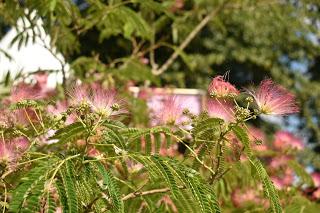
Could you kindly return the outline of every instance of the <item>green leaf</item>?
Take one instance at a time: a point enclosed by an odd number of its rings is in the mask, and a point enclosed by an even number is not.
[[[56,145],[61,144],[67,143],[71,141],[78,135],[82,133],[87,130],[82,126],[84,125],[79,122],[75,122],[75,123],[69,125],[65,127],[58,130],[53,136],[49,138],[49,140],[56,139],[60,140],[57,143],[53,143],[52,146]]]
[[[79,208],[78,197],[75,185],[75,173],[74,169],[72,165],[73,164],[68,161],[66,161],[64,165],[64,169],[60,169],[59,172],[65,192],[67,202],[68,206],[68,211],[65,212],[74,213],[79,212]]]
[[[103,185],[106,187],[102,190],[106,190],[112,200],[112,205],[115,210],[115,212],[124,212],[124,205],[122,200],[121,197],[119,188],[111,172],[107,171],[106,170],[104,166],[100,162],[96,162],[95,164],[97,167],[101,175],[103,180]]]
[[[9,207],[9,212],[31,212],[38,211],[40,208],[39,202],[44,193],[44,189],[46,181],[47,176],[50,171],[48,168],[48,162],[42,162],[41,164],[36,166],[27,173],[25,177],[23,177],[20,181],[21,184],[16,187],[12,193],[12,200]],[[54,165],[54,163],[51,162],[51,165]]]
[[[236,127],[232,127],[232,130],[240,141],[241,141],[245,148],[245,152],[255,172],[256,172],[264,187],[264,192],[266,196],[270,201],[272,209],[275,212],[279,213],[283,212],[281,207],[278,193],[269,177],[260,160],[253,156],[250,146],[250,141],[247,132],[239,126],[234,126]]]

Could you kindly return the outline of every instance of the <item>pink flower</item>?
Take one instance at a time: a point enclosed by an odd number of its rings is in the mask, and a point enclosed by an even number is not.
[[[277,149],[281,150],[291,148],[299,150],[302,150],[304,146],[303,143],[303,142],[300,138],[295,136],[289,132],[285,131],[278,131],[275,135],[275,139],[273,143],[274,147]]]
[[[264,151],[268,150],[268,147],[264,144],[266,140],[266,137],[263,131],[255,127],[251,126],[250,125],[248,132],[249,138],[251,142],[253,142],[252,146],[254,150],[259,151]],[[256,144],[257,141],[261,142],[263,144]]]
[[[320,173],[319,172],[315,172],[311,174],[312,180],[313,178],[314,186],[318,188],[319,186],[320,188]]]
[[[293,158],[285,155],[281,155],[279,156],[273,157],[270,163],[270,167],[274,169],[278,169],[280,167],[285,167],[287,166],[289,161]]]
[[[84,85],[75,85],[75,87],[74,85],[69,93],[69,95],[71,99],[71,105],[76,106],[78,106],[82,104],[89,104],[90,100],[89,101],[90,89],[88,86]]]
[[[218,76],[214,78],[213,79],[209,85],[208,90],[208,92],[210,95],[218,98],[225,97],[235,96],[239,94],[239,91],[231,84],[223,79],[223,76]]]
[[[284,172],[284,173],[279,176],[272,176],[271,179],[272,180],[274,184],[277,189],[281,190],[292,185],[294,181],[294,173],[292,169],[286,168]]]
[[[317,189],[317,190],[313,192],[313,197],[318,200],[319,198],[320,200],[320,188]]]
[[[117,94],[115,90],[106,90],[101,87],[96,87],[93,91],[92,89],[92,94],[89,100],[92,108],[94,112],[100,113],[108,117],[111,116],[116,115],[123,114],[127,112],[123,107],[124,103],[123,101],[117,98]]]
[[[36,83],[33,87],[33,88],[37,90],[38,96],[42,98],[47,98],[54,95],[55,91],[54,89],[50,89],[47,87],[48,77],[48,73],[46,72],[39,72],[34,76],[37,82]]]
[[[103,89],[100,85],[94,84],[90,87],[85,85],[75,86],[70,94],[71,100],[71,105],[76,106],[83,104],[87,105],[94,111],[108,117],[110,116],[122,114],[127,112],[123,107],[124,103],[122,100],[118,99],[116,91],[111,89],[107,90]]]
[[[171,211],[175,213],[179,211],[178,210],[176,206],[172,200],[169,195],[165,195],[157,202],[157,206],[159,206],[163,204],[164,205],[165,205],[167,210],[171,209],[170,210],[171,213]]]
[[[253,97],[261,113],[265,114],[274,115],[285,115],[299,112],[299,109],[295,102],[295,98],[294,95],[281,86],[276,84],[269,79],[267,79],[262,81],[259,88],[254,92],[250,92],[250,93]]]
[[[276,189],[281,190],[285,188],[285,185],[281,178],[274,176],[269,178],[272,180],[272,181]]]
[[[19,102],[25,100],[30,100],[39,99],[39,94],[38,96],[37,90],[30,85],[23,82],[22,82],[18,84],[11,90],[10,96],[6,99],[4,100],[6,104],[10,104]]]
[[[249,132],[249,137],[250,141],[256,141],[258,140],[264,142],[266,139],[266,137],[264,133],[261,129],[251,126],[249,128],[248,134]]]
[[[158,109],[153,110],[153,114],[155,119],[155,123],[159,125],[166,124],[177,124],[181,122],[183,114],[183,110],[182,103],[176,96],[170,96],[165,98]]]
[[[101,156],[101,154],[97,149],[92,147],[93,148],[91,148],[87,151],[87,155],[90,157],[96,158],[97,157]]]
[[[11,164],[17,161],[20,157],[23,152],[29,147],[29,143],[27,139],[23,137],[18,137],[20,138],[15,138],[11,140],[4,140],[0,141],[0,162],[5,162]]]
[[[235,207],[243,207],[247,204],[251,203],[258,204],[265,206],[268,206],[268,201],[262,198],[262,197],[260,194],[258,189],[249,188],[244,190],[241,190],[237,188],[232,192],[231,197],[232,202]]]
[[[234,107],[233,103],[224,99],[217,99],[213,98],[215,99],[209,99],[207,102],[207,109],[209,116],[218,118],[222,119],[227,122],[234,122],[235,120],[235,116]]]
[[[62,113],[65,113],[67,111],[68,107],[68,105],[66,101],[58,101],[55,106],[51,105],[50,104],[47,108],[47,112],[51,115],[55,116],[59,118],[61,118]],[[66,119],[65,124],[70,124],[75,122],[76,120],[76,116],[73,114],[69,115],[68,115]]]

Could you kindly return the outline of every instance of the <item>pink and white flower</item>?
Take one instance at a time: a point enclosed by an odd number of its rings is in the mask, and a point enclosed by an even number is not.
[[[13,164],[20,158],[22,153],[29,147],[29,143],[27,139],[23,137],[18,137],[20,138],[16,138],[9,140],[1,140],[0,143],[0,162],[4,162],[6,163]]]
[[[89,104],[90,102],[90,97],[89,99],[90,93],[90,89],[88,86],[84,85],[74,85],[69,93],[70,99],[70,104],[73,106],[78,106],[82,104]]]
[[[252,204],[252,203],[261,205],[267,207],[269,205],[268,200],[264,199],[260,194],[259,190],[251,188],[244,189],[242,190],[238,188],[232,192],[231,197],[232,202],[235,207],[243,207],[247,204]]]
[[[239,94],[239,91],[231,84],[223,79],[223,76],[218,76],[214,78],[213,79],[209,85],[208,89],[208,93],[212,96],[219,98],[223,98],[228,97],[235,96]]]
[[[164,99],[159,108],[155,109],[155,107],[150,107],[154,109],[152,113],[154,118],[154,123],[159,124],[157,125],[168,124],[178,124],[182,122],[183,112],[183,110],[182,101],[175,96],[169,96]]]
[[[236,118],[235,113],[234,106],[232,102],[224,99],[220,99],[212,98],[207,101],[207,109],[209,116],[218,118],[222,119],[227,122],[234,122]]]
[[[319,172],[315,172],[311,174],[312,180],[313,178],[314,185],[316,188],[320,187],[320,173]]]
[[[276,84],[271,80],[267,79],[262,81],[259,87],[256,91],[250,93],[253,97],[261,113],[271,115],[285,115],[299,112],[299,108],[296,103],[295,100],[295,96],[291,93],[281,86]]]
[[[297,137],[291,133],[286,131],[277,131],[275,135],[275,139],[273,143],[274,147],[279,150],[287,149],[290,148],[294,149],[301,150],[305,147],[301,138]]]
[[[51,105],[50,104],[47,108],[47,112],[51,115],[58,117],[59,119],[62,118],[62,113],[65,113],[67,111],[68,107],[68,105],[66,101],[58,101],[55,106]],[[73,114],[69,115],[68,115],[66,119],[65,124],[70,124],[76,121],[76,116]]]
[[[123,106],[124,106],[124,104],[123,100],[118,99],[116,91],[111,89],[107,90],[106,90],[101,87],[96,87],[93,91],[92,89],[92,94],[90,97],[90,104],[93,110],[94,111],[103,115],[107,117],[115,115],[123,114],[127,112]]]
[[[267,142],[266,141],[266,137],[263,131],[258,128],[251,126],[250,126],[248,130],[249,139],[252,143],[253,142],[252,146],[254,150],[259,151],[267,151],[268,149],[267,145],[263,143]],[[257,141],[261,142],[261,144],[256,144]]]
[[[124,101],[119,99],[115,90],[109,89],[107,90],[96,84],[93,84],[92,87],[85,85],[75,86],[70,94],[71,100],[71,105],[76,106],[83,104],[88,105],[92,111],[99,113],[107,117],[115,115],[123,114],[127,112],[123,107],[124,105]]]

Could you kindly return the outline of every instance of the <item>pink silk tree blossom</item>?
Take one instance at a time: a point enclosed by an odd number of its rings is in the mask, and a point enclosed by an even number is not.
[[[312,179],[314,183],[314,186],[318,188],[319,186],[320,188],[320,173],[319,172],[315,172],[311,174]]]
[[[10,164],[14,164],[21,156],[24,151],[29,147],[29,143],[27,139],[23,137],[20,137],[9,140],[3,140],[3,138],[0,142],[0,162],[5,162]]]
[[[127,112],[125,108],[124,107],[124,101],[118,98],[117,96],[117,92],[114,90],[110,89],[106,90],[101,87],[97,87],[92,90],[92,93],[89,100],[92,108],[94,112],[100,113],[108,117],[108,116],[112,116],[121,114],[125,114]]]
[[[267,79],[262,81],[259,87],[256,91],[250,93],[253,97],[261,113],[265,114],[274,115],[285,115],[299,112],[299,108],[296,104],[294,95],[281,86],[276,84],[271,80]]]
[[[273,143],[274,147],[279,150],[287,149],[290,148],[300,150],[302,150],[304,146],[302,139],[296,136],[289,132],[285,131],[277,131],[275,135],[275,139]]]
[[[74,85],[68,93],[68,94],[70,98],[70,104],[73,106],[78,106],[82,104],[89,104],[90,100],[89,99],[90,93],[90,89],[88,86],[84,85]]]
[[[234,105],[233,104],[231,101],[226,101],[228,100],[222,99],[210,98],[207,102],[207,109],[209,116],[218,118],[222,119],[227,122],[234,122],[236,118],[235,117]]]
[[[254,143],[252,143],[252,148],[257,151],[267,151],[268,149],[267,145],[265,144],[266,140],[266,136],[263,131],[258,128],[251,126],[248,128],[248,132],[249,140]],[[261,144],[256,144],[257,141],[261,142]]]
[[[158,125],[169,124],[177,124],[181,122],[183,114],[183,107],[181,101],[178,97],[174,96],[169,96],[164,99],[159,108],[153,110],[154,123],[157,123]]]
[[[220,98],[225,97],[231,96],[235,96],[239,94],[239,91],[231,84],[223,79],[223,76],[218,76],[214,78],[213,79],[211,82],[208,87],[208,93],[212,96]]]

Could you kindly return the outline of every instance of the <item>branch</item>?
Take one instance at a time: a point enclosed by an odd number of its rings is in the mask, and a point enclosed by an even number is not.
[[[143,196],[153,194],[159,193],[163,193],[171,191],[171,190],[168,186],[167,188],[155,189],[147,191],[141,192],[135,192],[125,195],[122,199],[122,201],[126,201],[126,200],[135,198],[139,196]],[[178,188],[182,189],[186,188],[183,186],[178,186]]]
[[[181,51],[183,51],[188,45],[203,28],[207,25],[209,21],[221,11],[225,6],[227,2],[226,0],[224,3],[223,3],[218,7],[206,16],[190,33],[186,38],[180,45],[167,60],[160,68],[156,70],[152,70],[152,73],[155,75],[159,75],[166,71],[171,65],[179,55]]]

